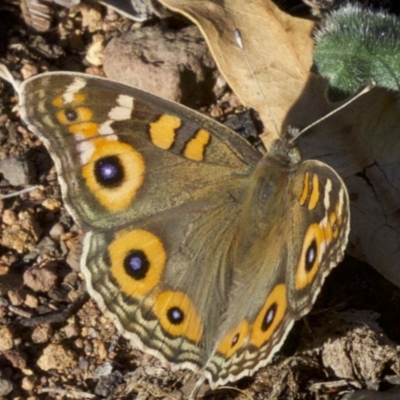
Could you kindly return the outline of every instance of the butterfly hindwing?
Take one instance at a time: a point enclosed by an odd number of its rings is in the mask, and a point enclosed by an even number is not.
[[[281,346],[294,322],[310,311],[326,277],[333,267],[343,258],[349,232],[349,202],[346,188],[342,180],[332,168],[320,162],[312,160],[284,167],[273,157],[267,155],[252,176],[258,178],[248,192],[248,199],[240,215],[239,230],[232,253],[232,266],[233,274],[227,311],[222,317],[223,323],[220,328],[213,355],[206,365],[206,375],[214,387],[252,374],[270,361],[272,356]],[[248,223],[257,220],[257,224]]]

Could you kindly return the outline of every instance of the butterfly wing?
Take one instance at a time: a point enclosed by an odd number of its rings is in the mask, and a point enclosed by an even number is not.
[[[250,375],[269,362],[272,356],[281,346],[294,322],[310,310],[327,275],[343,258],[349,232],[349,202],[346,187],[335,171],[327,165],[314,160],[288,166],[267,155],[254,175],[255,181],[242,210],[240,228],[232,253],[233,284],[226,313],[221,319],[225,321],[221,326],[214,352],[205,369],[205,373],[213,387]]]
[[[195,199],[206,198],[215,191],[219,184],[250,173],[260,156],[245,140],[222,125],[200,114],[177,104],[122,84],[88,75],[62,72],[45,74],[25,81],[20,88],[21,108],[22,117],[30,127],[43,141],[51,153],[58,171],[66,204],[78,222],[90,229],[98,229],[119,227],[130,221],[146,217]]]
[[[260,158],[259,154],[244,140],[223,126],[186,108],[125,85],[86,75],[63,73],[50,73],[25,81],[20,88],[22,117],[47,146],[55,161],[65,203],[76,220],[86,231],[81,265],[91,294],[103,308],[114,316],[127,337],[134,340],[139,347],[182,367],[196,369],[203,366],[213,347],[223,307],[228,297],[230,274],[226,258],[236,222],[237,210],[247,189],[249,176]]]

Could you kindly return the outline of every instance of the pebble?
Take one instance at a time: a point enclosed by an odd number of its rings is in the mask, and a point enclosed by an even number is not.
[[[66,368],[72,368],[76,366],[77,362],[75,354],[71,350],[65,349],[62,345],[56,344],[49,344],[43,351],[43,353],[38,360],[37,364],[42,370],[47,371],[52,370],[50,369],[62,370]]]
[[[13,336],[12,332],[8,326],[6,325],[0,325],[0,339],[1,337],[0,344],[0,352],[8,351],[9,350],[13,348]]]
[[[0,396],[7,396],[13,390],[13,386],[12,382],[7,379],[3,378],[0,378]]]
[[[26,296],[24,303],[27,306],[34,309],[38,307],[39,302],[37,297],[33,295],[28,293]]]
[[[41,268],[35,268],[37,267],[26,270],[23,275],[24,284],[31,289],[36,292],[41,291],[46,292],[50,290],[55,284],[57,280],[57,274],[50,270],[45,267]]]
[[[49,341],[53,333],[53,330],[50,324],[44,324],[42,325],[36,326],[32,333],[32,339],[33,343],[45,343]]]
[[[29,184],[29,180],[28,167],[27,163],[21,160],[19,160],[13,157],[8,157],[0,161],[0,171],[5,179],[13,186],[21,186]]]
[[[23,352],[18,349],[14,349],[3,352],[3,356],[10,362],[13,367],[22,370],[26,368],[27,366],[27,357]]]

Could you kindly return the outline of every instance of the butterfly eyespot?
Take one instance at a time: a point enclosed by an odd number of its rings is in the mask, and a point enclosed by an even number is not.
[[[68,120],[70,121],[74,121],[76,120],[78,116],[75,110],[73,109],[66,109],[65,111],[65,115]]]
[[[277,304],[275,303],[273,303],[268,309],[262,322],[261,329],[263,332],[267,331],[272,324],[275,318],[276,313],[277,309]]]
[[[108,255],[111,267],[111,275],[118,284],[124,294],[131,297],[138,298],[149,293],[158,285],[166,263],[166,252],[162,243],[159,238],[150,232],[141,229],[137,229],[132,231],[120,232],[108,247]]]
[[[313,282],[319,269],[321,256],[321,253],[332,236],[331,226],[329,223],[326,228],[325,228],[316,223],[309,226],[305,234],[300,258],[295,273],[295,285],[297,290],[302,290]]]
[[[141,250],[131,250],[127,255],[124,260],[124,265],[126,273],[130,276],[136,280],[140,280],[145,278],[148,272],[150,267],[150,263],[145,253]]]
[[[223,354],[226,358],[230,358],[246,341],[249,336],[249,332],[250,328],[248,320],[243,320],[236,328],[232,330],[222,338],[217,349],[218,353]]]
[[[257,347],[261,347],[270,340],[272,336],[282,322],[284,318],[287,308],[287,304],[286,285],[281,283],[276,285],[271,291],[266,300],[263,306],[259,312],[254,323],[254,327],[251,336],[251,342]]]
[[[110,188],[119,186],[124,180],[125,176],[124,169],[118,156],[109,156],[98,159],[94,164],[94,174],[96,179],[99,184],[105,187]]]
[[[172,307],[168,309],[167,313],[167,317],[171,324],[176,325],[183,323],[185,316],[183,312],[180,308],[176,307]]]
[[[232,340],[231,347],[235,346],[238,341],[240,336],[238,332],[233,338]]]
[[[108,138],[99,137],[91,140],[81,140],[78,144],[78,148],[82,169],[81,173],[87,188],[98,202],[109,211],[116,212],[124,210],[134,202],[136,195],[144,180],[145,164],[143,156],[133,147],[129,144]]]
[[[316,259],[317,253],[317,244],[315,240],[313,240],[309,246],[306,252],[305,259],[305,267],[307,272],[311,271],[314,265]]]
[[[158,296],[153,306],[152,311],[158,319],[161,326],[167,333],[173,336],[184,336],[190,340],[197,343],[201,340],[203,333],[203,327],[202,322],[193,303],[187,294],[179,291],[165,291]]]

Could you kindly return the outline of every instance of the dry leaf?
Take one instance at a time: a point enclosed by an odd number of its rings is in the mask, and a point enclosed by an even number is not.
[[[205,37],[215,60],[222,74],[244,104],[257,110],[271,139],[277,138],[289,110],[300,96],[309,77],[309,70],[312,64],[312,56],[313,42],[311,36],[314,23],[310,21],[293,17],[283,12],[272,2],[259,0],[249,1],[244,4],[242,0],[208,1],[172,0],[160,0],[164,5],[185,15],[196,23]],[[244,47],[244,52],[235,42],[234,29],[240,30]],[[245,52],[251,67],[247,62]],[[271,119],[272,113],[275,123]]]

